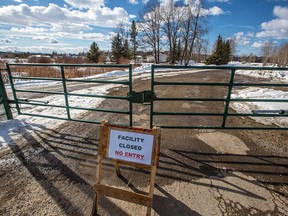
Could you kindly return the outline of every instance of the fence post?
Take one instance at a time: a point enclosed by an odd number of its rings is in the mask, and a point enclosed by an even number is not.
[[[150,129],[154,128],[153,127],[153,122],[154,106],[154,97],[152,97],[152,100],[150,106]],[[155,78],[154,71],[155,73],[154,65],[151,65],[151,91],[153,96],[154,92],[154,76]]]
[[[19,105],[17,96],[15,87],[14,86],[13,77],[8,63],[6,63],[6,70],[7,70],[10,83],[12,92],[14,99],[15,104],[18,115],[20,115],[21,114]]]
[[[129,125],[131,128],[133,125],[133,104],[131,100],[129,102],[129,118],[130,116]],[[131,93],[133,91],[132,86],[132,64],[129,64],[129,93]]]
[[[68,92],[66,84],[66,80],[65,76],[64,67],[63,65],[60,66],[61,74],[62,82],[63,90],[64,94],[65,104],[67,115],[68,120],[71,120],[70,109],[68,96]]]
[[[0,69],[0,95],[1,103],[3,103],[7,119],[13,119],[13,117],[11,109],[9,105],[9,102],[7,94],[5,87],[4,82],[2,78],[2,74],[1,73],[3,69]]]
[[[227,117],[229,114],[229,108],[231,96],[234,80],[235,73],[235,69],[231,69],[231,71],[229,83],[228,91],[226,99],[225,109],[223,115],[222,128],[225,128]]]

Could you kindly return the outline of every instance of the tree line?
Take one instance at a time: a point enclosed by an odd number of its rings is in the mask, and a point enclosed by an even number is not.
[[[156,64],[160,62],[160,53],[168,50],[168,59],[171,64],[178,62],[182,64],[188,65],[190,59],[192,59],[193,54],[208,53],[208,42],[205,38],[205,36],[208,32],[206,16],[203,7],[203,1],[201,0],[197,1],[191,0],[180,3],[172,0],[165,4],[161,4],[158,0],[149,1],[145,8],[141,13],[138,22],[133,21],[131,27],[129,28],[122,22],[118,23],[114,31],[115,33],[111,40],[111,47],[113,60],[118,63],[123,59],[128,59],[132,58],[136,62],[136,54],[139,47],[143,50],[151,51]],[[93,52],[97,57],[96,53],[101,51],[95,51],[95,44],[93,44],[88,53],[87,57],[92,60]]]
[[[286,42],[279,46],[276,46],[273,42],[269,41],[270,42],[266,42],[262,48],[262,59],[263,65],[268,65],[266,64],[270,63],[274,64],[280,67],[288,65],[288,42]]]
[[[143,11],[140,14],[138,21],[133,20],[131,26],[128,26],[122,22],[118,23],[114,30],[114,34],[111,39],[111,47],[112,61],[118,63],[122,63],[128,60],[133,59],[135,63],[138,49],[151,53],[156,64],[160,64],[160,54],[164,52],[168,54],[168,60],[170,64],[174,64],[179,63],[183,65],[188,65],[191,59],[197,59],[203,61],[203,56],[206,64],[213,64],[217,65],[226,64],[232,59],[236,51],[236,43],[234,39],[225,40],[219,35],[213,47],[212,54],[208,55],[208,41],[204,38],[208,33],[208,23],[203,0],[195,0],[177,1],[169,0],[164,4],[157,0],[150,0]],[[287,51],[288,47],[287,43],[276,48],[272,43],[265,43],[262,49],[262,58],[264,66],[269,62],[277,64],[279,66],[287,65]],[[90,61],[97,63],[101,53],[95,41],[91,46],[87,56]],[[255,59],[250,54],[249,61]]]
[[[164,50],[168,50],[168,59],[171,64],[178,62],[182,64],[188,65],[192,56],[196,51],[203,52],[207,51],[208,43],[204,36],[208,33],[207,22],[207,18],[203,9],[203,0],[196,1],[190,0],[185,3],[181,3],[171,0],[166,2],[166,4],[162,4],[158,1],[149,1],[144,10],[140,15],[139,26],[141,32],[140,37],[142,42],[142,48],[151,50],[156,63],[160,63],[160,53]]]

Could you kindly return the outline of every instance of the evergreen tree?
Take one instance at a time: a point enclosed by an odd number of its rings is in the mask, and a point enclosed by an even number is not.
[[[208,59],[204,62],[208,65],[213,64],[219,65],[226,64],[230,61],[231,57],[231,48],[229,40],[227,41],[223,41],[222,37],[219,35],[215,43],[214,50],[211,56],[207,58]]]
[[[232,52],[230,44],[230,40],[228,40],[224,42],[223,47],[223,63],[221,64],[227,64],[231,59],[232,54],[231,54]]]
[[[117,63],[118,65],[119,63],[119,61],[122,56],[123,52],[122,42],[122,38],[121,38],[119,33],[117,33],[117,35],[112,38],[112,55],[114,59]]]
[[[123,51],[122,56],[125,58],[130,59],[130,51],[129,47],[128,40],[125,40],[123,47]]]
[[[136,63],[137,47],[138,49],[137,36],[138,34],[135,21],[133,19],[131,27],[130,40],[132,44],[132,58],[134,59],[134,63]]]
[[[93,42],[90,47],[90,49],[87,54],[87,59],[92,62],[94,63],[98,63],[99,62],[99,58],[101,54],[101,52],[97,44],[98,43]]]

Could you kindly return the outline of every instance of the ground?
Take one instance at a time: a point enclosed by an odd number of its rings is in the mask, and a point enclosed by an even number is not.
[[[288,152],[288,131],[231,130],[181,129],[163,129],[162,134],[160,161],[157,172],[152,215],[288,215]],[[44,124],[41,130],[29,129],[17,143],[0,151],[0,215],[91,215],[93,202],[93,185],[95,180],[97,147],[99,140],[99,126],[85,123],[69,122],[64,122],[55,129],[45,128]],[[148,191],[148,172],[143,170],[129,167],[122,167],[122,178],[117,177],[109,160],[104,163],[103,183],[112,186],[124,189],[138,191]],[[224,98],[227,94],[227,88],[211,88],[203,86],[192,87],[168,86],[156,88],[156,95],[164,97],[190,96]],[[216,102],[212,103],[188,102],[156,102],[154,108],[158,111],[184,111],[193,110],[197,112],[223,112],[224,103]],[[99,215],[145,215],[145,207],[101,196],[100,201]],[[217,125],[222,123],[222,118],[208,117],[185,117],[167,116],[154,118],[154,125],[168,124]],[[184,74],[177,76],[159,78],[164,81],[198,81],[221,82],[228,80],[228,73],[221,71],[208,71],[199,73]],[[149,127],[149,105],[136,104],[133,108],[134,113],[133,118],[134,126]],[[107,119],[113,123],[128,123],[128,116],[88,112],[82,115],[82,119]],[[227,118],[227,124],[237,126],[262,126],[251,118]],[[105,107],[124,109],[128,107],[128,103],[124,101],[105,100],[100,106]],[[150,88],[150,81],[137,79],[132,90],[146,90]],[[114,95],[125,95],[128,88],[121,87],[109,91]],[[268,82],[264,80],[239,76],[238,80]]]

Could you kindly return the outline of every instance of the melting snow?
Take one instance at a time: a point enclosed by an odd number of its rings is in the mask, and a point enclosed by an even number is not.
[[[63,123],[63,121],[51,119],[26,116],[15,116],[15,119],[6,121],[0,121],[0,148],[17,141],[17,139],[24,135],[28,131],[32,132],[36,128],[40,130],[44,128],[54,128]],[[288,92],[265,88],[250,87],[240,90],[234,90],[232,97],[237,98],[279,98],[288,99]],[[235,102],[230,105],[238,112],[251,112],[252,109],[274,110],[281,109],[288,110],[286,103],[273,103],[253,102],[237,103]],[[236,73],[250,76],[263,77],[285,81],[288,81],[288,71],[259,71],[253,70],[249,71],[237,70]],[[22,105],[22,110],[28,109],[32,113],[42,115],[49,115],[61,117],[65,117],[66,113],[66,109],[57,109],[49,107],[35,107],[27,105]],[[117,70],[98,75],[84,78],[85,79],[104,79],[108,77],[111,80],[128,80],[128,70]],[[100,98],[75,97],[69,97],[69,102],[71,106],[77,106],[85,102],[85,107],[96,107],[104,100]],[[119,86],[120,85],[107,85],[103,84],[96,87],[74,91],[80,94],[88,94],[91,92],[97,92],[97,94],[106,94],[112,88]],[[147,64],[133,70],[133,78],[150,79],[151,64]],[[60,83],[53,81],[32,81],[18,82],[14,84],[23,88],[30,87],[45,86]],[[280,126],[288,126],[288,122],[283,118],[264,118],[255,118],[255,120],[265,124],[270,124],[274,123]],[[51,101],[51,104],[64,105],[64,96],[53,95],[40,99],[44,101]],[[157,76],[172,76],[183,73],[188,73],[182,70],[167,73],[165,69],[163,72],[157,70]],[[73,110],[73,114],[74,118],[84,112],[83,110]],[[5,88],[11,88],[8,84]],[[237,63],[233,63],[233,65],[237,65]],[[199,73],[201,70],[197,70]]]

